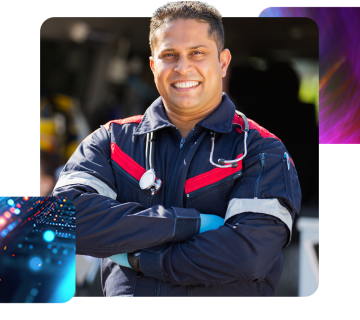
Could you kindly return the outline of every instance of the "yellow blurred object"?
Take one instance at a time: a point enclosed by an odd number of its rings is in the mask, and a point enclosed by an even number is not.
[[[75,150],[79,144],[90,132],[85,119],[79,107],[79,102],[71,97],[64,94],[52,93],[45,96],[41,97],[40,104],[40,146],[41,150],[57,157],[62,162],[66,162]]]
[[[72,104],[72,99],[68,96],[61,94],[56,94],[54,101],[56,104],[58,111],[62,111],[66,113],[70,111]]]
[[[40,123],[40,148],[43,150],[51,153],[55,151],[55,142],[56,144],[55,135],[55,124],[53,119],[47,119],[41,118]]]
[[[69,96],[62,94],[53,94],[48,97],[42,97],[40,103],[40,112],[41,116],[40,123],[40,146],[41,150],[52,154],[56,154],[61,158],[67,159],[68,151],[68,144],[72,144],[74,142],[68,142],[69,134],[75,137],[77,136],[77,131],[73,129],[69,131],[69,123],[67,119],[72,118],[72,111],[73,101]],[[73,147],[69,146],[72,150]]]
[[[318,122],[319,101],[319,77],[317,76],[313,76],[311,77],[304,77],[301,82],[298,96],[300,101],[307,103],[311,103],[315,105],[316,109],[316,117]]]

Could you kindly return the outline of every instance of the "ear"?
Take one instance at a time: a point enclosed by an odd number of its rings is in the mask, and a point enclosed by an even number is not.
[[[222,72],[222,77],[224,78],[226,75],[227,70],[231,60],[231,54],[229,50],[228,49],[224,49],[220,54],[220,60]]]
[[[154,75],[155,69],[155,64],[154,60],[152,56],[150,56],[149,59],[150,63],[150,67]]]

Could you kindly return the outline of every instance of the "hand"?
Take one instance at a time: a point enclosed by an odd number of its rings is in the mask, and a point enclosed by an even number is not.
[[[128,260],[127,253],[121,253],[109,257],[109,259],[118,264],[125,267],[131,268],[128,262]]]
[[[218,216],[209,214],[200,214],[201,223],[199,233],[201,233],[207,231],[216,229],[223,225],[224,225],[224,219]]]

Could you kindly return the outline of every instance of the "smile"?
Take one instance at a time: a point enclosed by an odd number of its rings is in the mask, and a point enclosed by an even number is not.
[[[172,84],[171,85],[176,88],[190,88],[198,86],[201,83],[197,81],[183,81],[181,82],[176,82]]]

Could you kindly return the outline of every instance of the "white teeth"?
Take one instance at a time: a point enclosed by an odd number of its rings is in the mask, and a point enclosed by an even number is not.
[[[200,83],[196,81],[189,81],[187,82],[180,82],[174,83],[174,86],[178,88],[188,88],[196,86]]]

